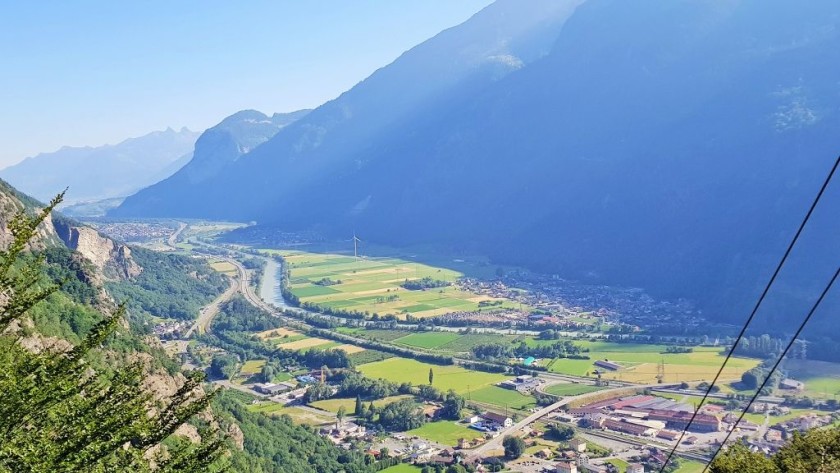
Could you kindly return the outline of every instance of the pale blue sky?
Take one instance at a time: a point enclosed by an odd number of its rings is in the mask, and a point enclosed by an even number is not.
[[[95,1],[24,1],[0,0],[0,104],[0,169],[39,152],[52,151],[62,146],[102,145],[170,126],[203,130],[239,109],[253,108],[268,113],[315,107],[343,92],[408,49],[444,29],[461,23],[492,0],[441,0],[203,1],[155,1],[133,2]]]

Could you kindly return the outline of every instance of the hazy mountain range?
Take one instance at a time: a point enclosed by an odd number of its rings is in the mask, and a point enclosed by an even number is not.
[[[353,228],[369,240],[395,244],[434,243],[481,251],[498,261],[597,282],[643,287],[662,297],[691,297],[719,318],[745,313],[800,220],[839,148],[840,94],[836,64],[840,64],[840,3],[823,0],[804,3],[779,0],[632,2],[612,0],[522,2],[499,0],[464,23],[420,44],[358,85],[279,131],[269,140],[200,179],[147,189],[112,213],[116,216],[170,216],[249,220],[286,229],[317,228],[331,235],[347,235]],[[795,301],[808,301],[827,265],[840,258],[835,238],[840,228],[838,192],[833,192],[811,228],[801,257],[811,279],[794,269],[780,287]]]
[[[189,162],[170,177],[145,189],[126,199],[118,209],[113,210],[111,214],[117,216],[133,215],[138,216],[175,216],[168,211],[179,206],[200,206],[207,197],[189,191],[215,179],[222,178],[220,174],[241,157],[268,140],[284,127],[305,116],[310,110],[303,110],[269,116],[255,110],[244,110],[231,115],[215,126],[202,133],[196,143],[192,158]],[[173,203],[170,199],[182,199],[177,203]]]
[[[140,137],[127,139],[117,144],[94,147],[64,147],[57,151],[37,155],[0,171],[0,176],[22,191],[46,202],[57,193],[69,187],[65,202],[70,203],[124,197],[169,176],[190,161],[193,148],[199,133],[183,128],[178,132],[170,128],[163,131],[156,131]]]

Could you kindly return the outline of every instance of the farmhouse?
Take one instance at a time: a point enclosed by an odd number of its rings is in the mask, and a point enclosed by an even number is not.
[[[556,464],[555,469],[556,473],[578,473],[577,465],[575,463],[565,462],[560,462]]]
[[[598,360],[594,362],[595,366],[606,369],[612,371],[616,371],[622,368],[616,363],[605,360]]]
[[[804,390],[805,386],[803,382],[795,380],[790,378],[787,378],[782,380],[779,384],[780,389],[796,391],[798,392]]]
[[[574,450],[580,453],[585,452],[587,447],[587,444],[585,440],[575,438],[570,441],[569,442],[569,446]]]
[[[484,422],[486,427],[494,429],[498,429],[511,427],[513,425],[513,421],[510,417],[503,415],[490,412],[485,412],[481,417]]]

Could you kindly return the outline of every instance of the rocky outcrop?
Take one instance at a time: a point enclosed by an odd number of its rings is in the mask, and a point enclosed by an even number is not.
[[[77,252],[93,264],[99,274],[107,279],[118,280],[133,278],[142,272],[142,267],[133,260],[130,248],[101,235],[95,229],[80,225],[75,225],[63,219],[54,219],[53,224],[58,235],[67,247]]]

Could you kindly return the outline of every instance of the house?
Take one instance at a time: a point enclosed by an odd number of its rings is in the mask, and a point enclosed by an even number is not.
[[[445,449],[440,452],[430,457],[428,463],[431,464],[439,464],[445,466],[451,465],[457,461],[452,451],[448,449]]]
[[[585,452],[587,448],[587,441],[577,438],[573,438],[569,443],[570,448],[579,453]]]
[[[594,362],[595,366],[606,369],[612,371],[616,371],[622,368],[621,366],[615,363],[608,360],[598,360]]]
[[[269,395],[274,395],[281,394],[290,390],[292,388],[286,384],[264,383],[259,383],[254,385],[254,390],[262,394]]]
[[[468,449],[472,447],[472,441],[469,439],[463,438],[459,438],[457,444],[459,449]]]
[[[781,442],[784,436],[782,431],[774,428],[772,428],[767,430],[765,434],[765,439],[770,442]]]
[[[798,392],[804,390],[805,386],[805,383],[789,378],[787,378],[782,380],[779,384],[780,389],[797,391]]]
[[[552,453],[550,449],[546,448],[544,448],[534,453],[534,456],[538,458],[546,459],[550,459],[552,457]]]
[[[463,419],[464,422],[468,424],[474,424],[480,421],[481,417],[477,415],[473,415]]]
[[[584,415],[581,422],[583,427],[596,428],[602,428],[605,422],[608,418],[605,414],[599,413],[588,413]]]
[[[556,473],[578,473],[577,465],[574,463],[564,462],[560,462],[555,465],[555,469]]]
[[[481,417],[485,424],[486,423],[488,427],[497,429],[508,428],[513,425],[513,421],[510,417],[503,415],[490,412],[485,412]]]
[[[645,473],[645,470],[643,465],[639,463],[629,463],[626,468],[626,473]]]

